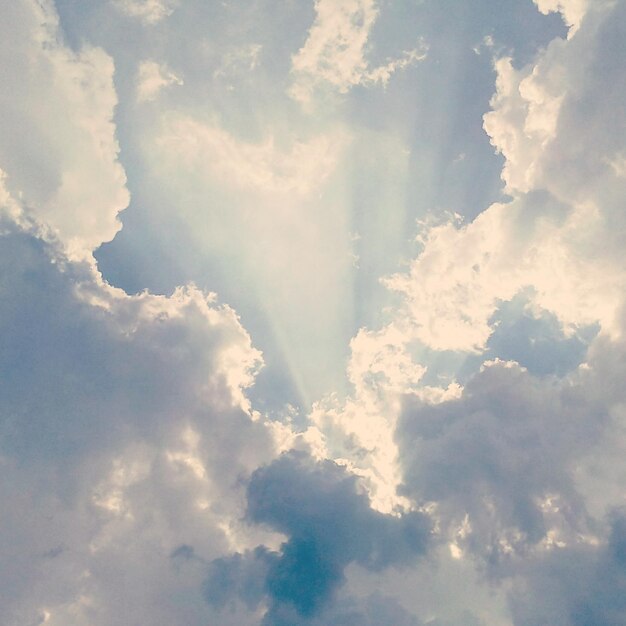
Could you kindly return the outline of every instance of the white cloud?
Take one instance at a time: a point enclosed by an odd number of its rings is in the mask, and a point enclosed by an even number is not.
[[[599,321],[606,332],[618,332],[617,320],[626,274],[614,265],[612,257],[582,256],[580,250],[596,247],[604,220],[593,207],[583,206],[570,212],[550,197],[531,196],[506,204],[493,205],[470,224],[460,227],[453,222],[428,230],[424,250],[412,264],[408,273],[391,277],[385,284],[406,296],[406,311],[414,326],[408,326],[408,335],[437,350],[482,351],[493,329],[490,319],[501,301],[509,300],[523,289],[532,288],[534,300],[539,306],[556,314],[565,327],[590,324]]]
[[[150,101],[155,99],[161,90],[171,85],[182,85],[184,81],[165,66],[154,61],[147,60],[140,63],[138,71],[137,82],[137,100],[140,102]]]
[[[129,202],[125,173],[117,160],[119,150],[112,118],[117,99],[113,85],[113,61],[102,49],[86,46],[76,53],[63,44],[54,7],[46,0],[39,2],[22,0],[11,3],[2,21],[1,78],[3,89],[0,98],[1,125],[4,138],[0,150],[0,166],[6,174],[6,184],[13,194],[20,197],[32,216],[52,229],[73,255],[84,255],[105,241],[111,240],[120,227],[117,217]]]
[[[626,282],[626,272],[617,243],[622,236],[613,217],[617,199],[625,196],[616,154],[620,154],[612,133],[615,116],[604,115],[602,107],[588,124],[594,131],[584,138],[593,150],[572,161],[570,154],[580,155],[580,139],[578,111],[580,97],[603,102],[591,69],[581,75],[580,60],[602,40],[602,29],[613,20],[608,12],[598,11],[568,41],[556,40],[529,66],[516,71],[507,58],[497,63],[498,79],[493,112],[486,116],[485,126],[506,158],[503,176],[514,198],[510,202],[493,204],[468,225],[455,220],[426,228],[421,237],[422,251],[407,271],[386,279],[387,286],[405,296],[405,304],[381,332],[361,331],[352,344],[352,359],[349,371],[356,393],[344,403],[334,400],[318,405],[310,418],[324,434],[329,455],[343,459],[354,471],[368,477],[376,506],[390,507],[403,501],[394,499],[398,481],[397,442],[403,443],[403,434],[394,434],[397,417],[397,393],[404,391],[428,406],[456,406],[468,392],[455,385],[438,394],[420,385],[424,371],[409,348],[416,341],[432,350],[482,352],[495,327],[492,317],[501,303],[528,289],[534,308],[554,312],[567,334],[574,328],[599,322],[603,336],[615,340],[623,334],[621,318]],[[514,533],[502,539],[502,549],[516,550],[521,538]],[[461,447],[442,452],[442,458],[464,458]],[[563,185],[561,164],[571,169],[573,184]],[[416,474],[415,481],[432,469],[427,462]],[[586,173],[594,166],[600,179],[596,181]],[[545,407],[552,401],[546,395],[537,404]],[[615,93],[612,108],[620,112]],[[539,433],[544,423],[531,426]],[[615,81],[609,73],[601,81]],[[593,385],[585,388],[588,397]],[[477,542],[484,547],[484,536]],[[584,445],[583,434],[577,443]]]
[[[175,115],[166,120],[164,130],[157,142],[158,148],[162,151],[164,160],[184,164],[187,168],[199,173],[210,173],[219,180],[237,186],[272,194],[285,194],[294,193],[306,195],[319,188],[332,173],[347,142],[346,136],[340,132],[319,135],[306,141],[295,140],[287,150],[277,146],[272,136],[260,143],[249,143],[240,140],[218,126],[210,126],[189,117]]]
[[[579,61],[593,44],[605,17],[600,11],[596,22],[589,20],[568,41],[556,40],[529,66],[516,71],[507,58],[497,63],[497,92],[492,102],[493,112],[486,116],[485,127],[506,158],[503,176],[514,200],[492,205],[467,225],[455,220],[426,228],[421,236],[422,252],[410,265],[409,270],[386,279],[387,286],[405,296],[404,305],[380,332],[361,331],[353,342],[349,374],[356,392],[344,402],[332,399],[317,405],[310,418],[322,434],[329,454],[365,477],[377,506],[386,511],[405,502],[395,494],[399,479],[396,428],[399,392],[411,393],[428,404],[453,403],[463,390],[454,385],[439,393],[420,385],[424,371],[409,348],[416,341],[432,350],[482,352],[495,327],[492,317],[501,303],[530,288],[533,307],[553,312],[566,330],[599,322],[604,335],[616,338],[621,334],[620,313],[626,281],[626,274],[617,245],[607,245],[617,234],[607,230],[607,218],[615,209],[604,199],[623,197],[616,158],[602,165],[602,186],[591,181],[584,171],[597,152],[612,155],[620,154],[609,133],[606,147],[576,162],[580,168],[577,185],[562,185],[559,165],[568,159],[567,151],[578,150],[579,135],[573,122],[564,125],[564,118],[588,88],[590,98],[602,98],[591,84],[582,80]],[[601,114],[591,125],[598,132],[605,118]]]
[[[141,19],[145,24],[152,25],[171,15],[178,5],[178,0],[112,0],[115,7],[127,15]]]
[[[564,21],[571,27],[570,34],[572,34],[578,29],[583,18],[589,7],[589,0],[533,0],[540,11],[545,14],[552,12],[561,12],[563,16]]]
[[[506,160],[502,175],[509,192],[515,194],[544,188],[561,200],[573,204],[592,202],[606,212],[608,208],[606,189],[618,189],[608,161],[622,150],[619,129],[624,119],[620,103],[623,96],[615,85],[620,79],[621,70],[613,61],[619,53],[618,35],[611,26],[612,14],[621,19],[621,5],[602,1],[594,4],[579,30],[567,40],[554,39],[534,63],[516,71],[505,57],[496,63],[497,87],[492,103],[493,110],[484,116],[484,126],[493,144]]]
[[[304,45],[292,59],[293,82],[289,93],[295,99],[305,104],[309,102],[316,87],[322,84],[327,84],[340,93],[345,93],[352,87],[359,84],[376,83],[386,84],[393,73],[423,59],[426,54],[426,47],[423,43],[418,47],[405,53],[403,57],[376,68],[370,68],[366,58],[366,47],[371,29],[378,16],[378,8],[375,0],[315,0],[316,17]]]
[[[322,436],[324,454],[347,466],[353,472],[362,478],[375,508],[386,513],[411,507],[409,501],[398,494],[397,489],[401,482],[401,471],[398,465],[398,446],[395,437],[397,422],[402,406],[401,397],[407,393],[413,393],[437,403],[454,397],[461,391],[455,384],[437,393],[420,382],[427,368],[415,362],[407,347],[407,331],[393,323],[378,331],[360,330],[350,343],[351,352],[347,370],[353,393],[342,399],[332,395],[315,404],[309,416],[311,426],[307,434],[310,439],[315,432]]]
[[[530,65],[517,71],[506,58],[496,62],[497,82],[492,111],[485,116],[485,129],[505,159],[502,177],[514,199],[507,204],[493,204],[468,225],[450,223],[426,229],[422,236],[424,248],[407,273],[388,278],[387,286],[406,295],[406,312],[414,325],[408,334],[437,350],[482,350],[493,329],[489,320],[501,300],[507,301],[522,289],[532,288],[536,304],[556,314],[565,327],[600,322],[603,331],[614,336],[621,332],[618,319],[626,283],[626,271],[619,252],[623,235],[615,214],[626,189],[618,167],[619,129],[624,122],[622,95],[610,87],[619,80],[620,69],[605,60],[613,54],[611,37],[604,34],[613,19],[609,6],[596,9],[568,41],[557,39]]]
[[[468,382],[459,396],[433,405],[410,393],[396,433],[405,480],[403,493],[417,503],[430,503],[439,527],[463,560],[465,552],[480,557],[494,579],[508,579],[514,624],[555,623],[576,624],[581,611],[593,623],[622,623],[624,618],[621,583],[613,586],[602,573],[605,566],[621,581],[624,557],[615,555],[616,528],[609,532],[601,517],[613,506],[624,504],[623,467],[617,452],[624,440],[624,391],[615,381],[624,375],[623,313],[626,272],[622,253],[624,237],[623,219],[616,217],[626,192],[620,166],[624,121],[623,106],[623,64],[614,62],[622,41],[625,3],[597,4],[566,40],[556,40],[530,65],[517,71],[507,58],[497,63],[498,83],[492,111],[485,118],[485,128],[505,158],[503,177],[513,200],[490,206],[470,224],[449,223],[428,228],[422,240],[423,250],[406,273],[393,276],[387,284],[406,296],[406,309],[396,315],[405,322],[404,346],[416,339],[435,350],[482,350],[495,325],[491,318],[501,302],[529,287],[534,305],[555,313],[565,328],[598,322],[602,331],[592,343],[585,363],[562,379],[534,377],[516,363],[490,362]],[[580,561],[582,589],[574,591],[571,573]],[[623,543],[623,522],[619,529],[619,551]]]
[[[551,76],[545,76],[545,69],[551,69],[549,63],[540,63],[534,66],[530,65],[518,71],[513,68],[510,57],[497,60],[495,67],[497,75],[496,93],[492,99],[491,104],[494,110],[484,116],[484,126],[494,145],[507,159],[501,176],[510,192],[527,192],[538,186],[541,169],[540,160],[547,145],[556,135],[560,109],[567,82],[557,69]],[[563,46],[563,42],[557,40],[552,42],[550,50],[553,53]]]

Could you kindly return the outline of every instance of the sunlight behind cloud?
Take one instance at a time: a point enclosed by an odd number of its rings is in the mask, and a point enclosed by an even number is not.
[[[250,3],[195,0],[13,0],[0,29],[0,248],[0,496],[5,503],[0,528],[0,623],[12,626],[126,626],[137,624],[179,626],[518,626],[626,624],[626,460],[626,269],[625,80],[626,0],[388,0],[256,0]]]

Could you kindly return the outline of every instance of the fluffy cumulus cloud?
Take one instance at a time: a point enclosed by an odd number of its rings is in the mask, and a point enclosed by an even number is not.
[[[0,148],[1,169],[7,174],[6,183],[12,193],[19,197],[33,216],[53,231],[64,243],[71,254],[83,255],[114,236],[119,229],[118,213],[127,206],[129,199],[124,171],[117,160],[119,150],[112,119],[117,99],[113,84],[113,60],[103,49],[86,45],[76,52],[63,42],[54,6],[49,2],[14,2],[7,7],[2,24],[2,92],[0,106],[4,139]]]
[[[247,543],[249,531],[241,525],[241,477],[274,456],[271,434],[252,410],[244,394],[262,361],[234,311],[193,286],[179,288],[169,297],[143,293],[132,297],[103,281],[89,252],[118,230],[117,214],[128,201],[111,117],[116,98],[112,83],[113,62],[103,51],[92,47],[75,54],[62,41],[54,8],[46,3],[17,2],[11,7],[5,28],[3,69],[15,84],[13,102],[3,90],[3,121],[7,130],[2,146],[0,281],[2,288],[0,323],[4,339],[1,353],[1,493],[11,504],[1,524],[0,553],[4,568],[0,622],[13,625],[52,624],[204,623],[212,618],[210,608],[201,595],[204,567],[179,557],[181,546],[192,545],[199,558],[211,558]]]
[[[398,470],[384,474],[400,495],[395,506],[408,506],[402,497],[429,510],[453,558],[479,561],[492,581],[514,581],[510,598],[513,624],[620,623],[625,617],[619,598],[621,583],[610,585],[597,572],[606,566],[622,579],[607,553],[617,531],[602,522],[607,509],[624,501],[608,468],[622,466],[612,454],[605,464],[596,458],[610,439],[621,439],[623,393],[610,383],[607,361],[620,373],[623,326],[624,265],[619,252],[624,230],[616,211],[625,196],[619,158],[623,136],[623,92],[615,87],[624,71],[616,61],[621,47],[624,3],[597,3],[582,17],[583,4],[540,8],[560,10],[570,27],[568,40],[556,39],[529,65],[516,69],[507,57],[495,61],[496,91],[484,124],[493,144],[505,157],[502,178],[512,199],[492,205],[467,225],[459,217],[425,226],[418,242],[422,249],[407,271],[386,279],[387,286],[404,297],[393,323],[376,333],[361,331],[361,340],[353,342],[353,365],[363,362],[364,337],[377,340],[376,355],[366,366],[368,380],[393,397],[399,372],[411,372],[402,362],[412,363],[416,375],[405,377],[399,389],[406,393],[402,411],[394,417],[393,403],[380,410],[380,397],[366,399],[360,413],[349,419],[355,400],[367,397],[358,383],[352,399],[314,416],[330,447],[343,440],[340,454],[354,467],[377,473],[399,461],[402,484],[397,485]],[[511,321],[515,302],[524,302],[526,323],[545,328],[553,324],[550,354],[556,355],[555,341],[580,349],[557,378],[558,367],[529,352],[539,338]],[[442,356],[465,353],[465,387],[427,388],[429,362],[421,372],[419,356],[436,352]],[[595,591],[581,597],[567,592],[575,561],[579,558]],[[366,407],[387,418],[368,423]],[[584,345],[599,330],[584,363]],[[498,358],[514,356],[532,369]],[[546,592],[542,576],[557,578]],[[393,355],[390,363],[380,366],[385,352]],[[591,600],[605,585],[603,601]],[[389,432],[394,439],[373,436],[375,432]],[[605,490],[606,497],[593,497],[593,489]]]
[[[572,30],[572,34],[579,27],[580,23],[586,12],[589,4],[588,0],[535,0],[536,5],[542,13],[547,14],[550,12],[561,12],[564,20]]]
[[[7,5],[0,31],[0,386],[0,558],[0,623],[12,626],[124,626],[139,624],[254,626],[581,626],[626,624],[626,460],[626,321],[623,206],[626,195],[624,56],[625,0],[511,2],[526,20],[492,18],[493,0],[454,3],[460,14],[444,16],[448,4],[358,1],[253,4],[123,0],[83,3],[18,0]],[[445,181],[470,160],[442,130],[451,119],[475,126],[477,159],[500,180],[483,206],[464,207],[463,216],[436,204],[428,215],[415,210],[417,175]],[[431,119],[422,101],[441,88],[447,96]],[[370,255],[371,234],[381,225],[387,240]],[[457,76],[441,75],[454,56]]]
[[[589,532],[588,521],[582,498],[575,487],[574,470],[588,447],[598,440],[608,421],[607,408],[583,382],[570,381],[562,387],[550,379],[538,380],[516,364],[496,361],[487,363],[482,371],[469,381],[460,398],[434,405],[417,401],[407,402],[399,430],[402,461],[405,468],[405,490],[419,501],[436,503],[442,526],[448,528],[455,548],[475,551],[495,568],[509,555],[525,552],[541,543],[550,546],[570,540],[572,532],[582,536]]]
[[[203,558],[239,544],[239,478],[273,455],[271,438],[262,424],[254,421],[241,391],[249,384],[260,357],[233,312],[193,288],[181,289],[168,298],[144,294],[133,298],[103,283],[90,265],[69,262],[57,248],[9,225],[2,238],[2,330],[4,337],[2,356],[2,494],[13,503],[2,523],[1,560],[12,564],[3,577],[2,622],[9,624],[51,623],[56,624],[127,624],[128,620],[188,624],[207,619],[207,607],[200,597],[190,599],[184,589],[195,579],[200,586],[203,571],[169,557],[182,545],[191,544]]]
[[[568,40],[555,39],[533,64],[516,70],[507,58],[496,61],[497,84],[491,112],[485,116],[485,129],[506,159],[502,176],[512,200],[491,206],[470,224],[447,223],[429,228],[422,241],[423,249],[407,274],[391,277],[388,285],[406,295],[406,313],[415,325],[406,335],[434,349],[487,353],[507,316],[494,313],[525,292],[536,319],[553,313],[570,337],[585,324],[596,323],[600,331],[582,365],[560,378],[526,370],[516,362],[490,361],[468,380],[460,396],[434,405],[416,396],[406,399],[397,434],[405,480],[402,491],[418,502],[429,502],[456,559],[471,554],[485,564],[491,578],[514,580],[510,595],[513,624],[616,624],[624,621],[621,562],[615,557],[623,522],[617,514],[606,524],[604,514],[624,501],[597,457],[609,438],[621,438],[623,393],[609,381],[621,375],[624,265],[618,251],[625,230],[614,214],[625,190],[615,159],[623,133],[623,95],[613,88],[620,70],[614,62],[623,22],[624,3],[597,3],[581,18],[582,5],[573,3],[542,4],[541,9],[560,9],[571,26]],[[601,471],[606,497],[591,496],[600,483],[592,475]]]
[[[624,8],[619,4],[596,3],[575,35],[566,41],[556,38],[534,63],[517,70],[506,57],[496,61],[496,92],[491,101],[493,110],[485,115],[485,128],[497,150],[506,157],[502,177],[514,200],[504,204],[494,204],[467,225],[454,220],[427,228],[422,235],[423,251],[412,264],[409,273],[392,276],[386,284],[406,296],[407,312],[414,324],[413,334],[425,344],[439,350],[482,350],[492,330],[490,319],[501,301],[508,301],[522,290],[532,288],[536,305],[555,314],[567,328],[600,321],[605,332],[620,333],[617,319],[622,301],[624,269],[618,258],[624,231],[615,215],[625,190],[618,163],[624,119],[621,94],[615,88],[620,70],[615,62],[621,46],[618,30]]]

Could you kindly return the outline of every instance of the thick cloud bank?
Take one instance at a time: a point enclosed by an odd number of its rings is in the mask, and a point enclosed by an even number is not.
[[[130,298],[102,283],[88,265],[74,266],[50,246],[28,234],[11,229],[2,236],[0,277],[4,296],[0,307],[2,335],[2,494],[8,506],[1,527],[1,561],[12,564],[3,573],[1,616],[5,624],[31,624],[47,614],[54,615],[54,623],[129,624],[129,620],[186,624],[201,620],[207,609],[201,601],[188,603],[185,588],[195,576],[200,587],[203,572],[177,570],[169,556],[180,544],[192,544],[201,555],[212,556],[236,542],[238,478],[272,455],[272,440],[262,425],[253,421],[241,394],[259,358],[231,310],[216,305],[194,289],[181,290],[169,298],[145,295]]]
[[[626,624],[626,389],[625,224],[626,178],[626,0],[474,0],[411,3],[364,0],[241,3],[165,0],[16,0],[6,4],[0,31],[0,491],[0,623],[10,626],[545,626],[616,626]]]

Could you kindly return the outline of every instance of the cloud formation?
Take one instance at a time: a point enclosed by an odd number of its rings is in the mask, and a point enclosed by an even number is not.
[[[121,227],[117,216],[129,203],[125,172],[118,162],[119,147],[115,135],[113,116],[117,100],[113,82],[113,60],[103,49],[86,45],[76,52],[64,43],[54,5],[46,0],[42,2],[12,2],[2,22],[3,56],[1,81],[3,85],[0,107],[4,139],[0,148],[1,169],[6,173],[6,184],[13,195],[19,197],[27,211],[61,240],[71,255],[84,256],[105,241],[111,240]]]
[[[161,90],[171,85],[182,85],[183,81],[166,67],[154,61],[143,61],[139,66],[137,81],[137,100],[140,102],[150,101],[155,99]]]
[[[29,220],[17,201],[3,189],[2,244],[0,248],[0,280],[5,295],[0,303],[0,326],[5,339],[0,359],[2,396],[0,457],[3,469],[0,491],[12,504],[0,527],[0,559],[12,563],[3,578],[0,618],[6,624],[126,624],[130,618],[176,624],[202,623],[210,613],[200,594],[191,603],[184,589],[195,584],[199,590],[204,572],[192,563],[177,567],[168,557],[179,545],[190,543],[206,559],[247,541],[248,530],[240,530],[239,477],[273,457],[272,435],[253,415],[243,390],[251,384],[261,359],[233,311],[193,287],[181,288],[169,297],[141,294],[132,297],[104,282],[91,263],[68,258],[60,242],[39,239],[40,227]]]
[[[378,3],[372,1],[223,3],[116,0],[88,3],[17,0],[7,7],[1,33],[0,158],[0,493],[6,505],[0,533],[0,622],[15,626],[227,625],[572,626],[624,623],[626,442],[624,206],[626,178],[623,45],[626,2],[566,0]],[[467,176],[454,208],[419,185],[442,186]],[[466,189],[491,185],[492,190],[473,196]]]
[[[153,25],[172,14],[178,4],[178,0],[112,0],[115,7],[128,16],[140,19],[147,25]]]
[[[416,512],[407,513],[399,517],[381,514],[371,508],[367,496],[360,491],[355,477],[331,461],[316,462],[303,452],[293,452],[282,456],[271,464],[254,472],[247,487],[247,510],[250,521],[267,526],[289,538],[276,553],[259,549],[245,556],[237,555],[226,561],[222,559],[214,563],[206,588],[209,599],[217,604],[224,604],[223,594],[214,592],[227,576],[245,577],[243,583],[227,586],[232,590],[239,589],[245,601],[260,600],[258,570],[264,570],[262,591],[267,597],[269,607],[262,623],[269,625],[307,623],[317,617],[322,618],[343,580],[345,567],[354,562],[368,569],[379,570],[392,565],[408,565],[425,552],[429,542],[430,523],[426,515]],[[254,565],[246,564],[251,559]]]

